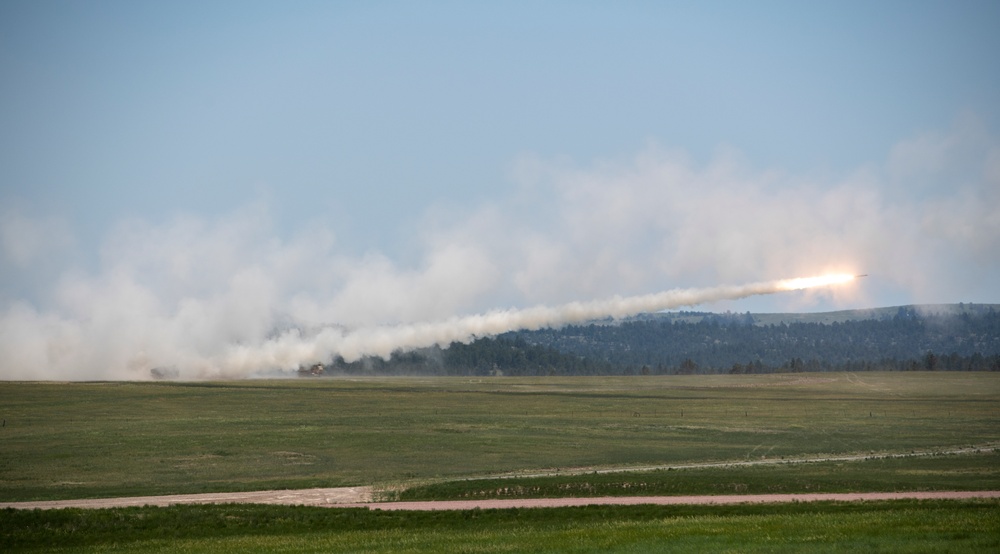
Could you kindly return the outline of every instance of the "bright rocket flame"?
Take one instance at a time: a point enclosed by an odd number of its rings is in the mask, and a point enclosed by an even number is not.
[[[849,274],[831,274],[821,276],[789,279],[778,282],[778,288],[782,290],[799,290],[817,287],[834,285],[846,283],[854,280],[857,276]]]

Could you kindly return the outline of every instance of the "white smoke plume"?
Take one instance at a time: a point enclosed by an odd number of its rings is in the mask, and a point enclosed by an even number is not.
[[[748,299],[735,306],[722,300],[709,308],[753,311],[886,306],[910,303],[997,302],[1000,287],[1000,141],[973,120],[963,119],[946,131],[925,133],[899,143],[883,160],[839,175],[795,175],[781,170],[753,168],[731,149],[702,164],[678,152],[650,146],[631,158],[599,161],[584,165],[526,157],[514,163],[511,188],[476,206],[429,205],[420,225],[408,231],[406,256],[393,255],[391,249],[356,251],[320,220],[290,229],[275,221],[265,202],[242,201],[238,210],[210,217],[183,214],[159,221],[137,219],[113,223],[98,246],[75,233],[75,221],[58,214],[36,214],[0,197],[0,379],[143,379],[156,366],[173,366],[190,378],[233,376],[341,356],[388,355],[393,349],[461,340],[522,326],[566,324],[596,305],[575,299],[622,297],[626,301],[666,287],[715,293],[679,302],[681,306],[730,298],[724,291],[697,288],[706,283],[770,282],[786,275],[870,273],[863,286],[840,286],[788,294]],[[542,308],[490,312],[496,306],[563,306],[558,317]],[[495,324],[503,314],[520,322]]]
[[[483,314],[415,324],[371,327],[348,331],[335,327],[325,328],[311,336],[305,337],[297,330],[288,332],[259,346],[235,348],[222,359],[214,370],[226,375],[243,375],[272,368],[294,369],[305,363],[326,362],[338,355],[350,362],[365,356],[388,357],[397,350],[405,351],[437,345],[446,346],[454,342],[468,343],[478,337],[493,336],[515,330],[534,330],[611,317],[617,319],[642,313],[653,312],[727,299],[731,300],[760,295],[847,283],[855,278],[851,275],[836,274],[827,276],[789,279],[733,286],[693,289],[678,289],[652,294],[584,302],[574,302],[555,307],[540,306],[524,309],[495,310]]]

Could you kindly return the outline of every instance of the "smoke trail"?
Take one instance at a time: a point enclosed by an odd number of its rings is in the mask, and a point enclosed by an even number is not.
[[[568,325],[606,317],[618,318],[716,301],[741,299],[745,297],[842,284],[855,279],[854,275],[837,274],[832,275],[761,282],[735,286],[689,289],[675,289],[654,294],[626,297],[616,296],[608,299],[585,302],[573,302],[556,307],[540,306],[523,309],[494,310],[483,314],[450,318],[442,321],[390,326],[378,326],[349,330],[329,326],[310,336],[303,336],[299,330],[289,331],[257,347],[240,346],[231,350],[220,364],[224,376],[243,375],[268,369],[292,370],[303,364],[327,362],[339,355],[349,362],[368,356],[387,358],[394,352],[433,346],[446,346],[454,342],[468,343],[478,337],[492,336],[515,330],[531,330]]]

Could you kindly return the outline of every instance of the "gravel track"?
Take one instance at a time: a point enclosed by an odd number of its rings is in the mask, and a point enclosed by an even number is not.
[[[951,499],[1000,498],[1000,491],[941,491],[935,492],[867,493],[787,494],[749,495],[675,496],[617,497],[522,499],[510,499],[454,501],[399,502],[365,503],[342,505],[337,507],[364,507],[375,510],[411,510],[418,511],[529,508],[549,508],[597,505],[705,505],[779,503],[829,501],[851,502],[905,499]]]
[[[992,443],[983,445],[946,449],[935,449],[906,452],[889,453],[885,452],[872,452],[864,454],[852,454],[809,457],[770,458],[762,456],[758,459],[736,460],[713,462],[701,462],[686,464],[678,464],[600,468],[589,467],[583,468],[561,468],[557,470],[515,472],[484,477],[479,476],[466,478],[466,480],[477,480],[485,478],[505,479],[510,478],[529,478],[572,475],[595,473],[600,474],[642,472],[648,471],[690,469],[739,467],[796,464],[822,462],[850,462],[870,460],[924,457],[948,455],[963,455],[984,453],[1000,448],[1000,444]]]
[[[380,510],[453,510],[563,507],[594,505],[639,505],[646,504],[669,505],[765,503],[835,501],[847,502],[904,499],[953,499],[1000,498],[1000,491],[956,491],[877,493],[780,494],[756,495],[653,496],[613,497],[472,500],[464,501],[382,502],[371,502],[372,492],[370,487],[310,489],[155,496],[116,498],[0,503],[0,508],[34,509],[85,508],[102,508],[188,504],[246,503],[375,509]]]
[[[369,503],[373,497],[371,487],[344,487],[342,488],[323,488],[242,492],[191,494],[92,499],[16,502],[0,502],[0,508],[35,509],[80,508],[102,508],[144,506],[167,506],[179,504],[206,504],[241,503],[322,506],[332,506],[349,503]]]

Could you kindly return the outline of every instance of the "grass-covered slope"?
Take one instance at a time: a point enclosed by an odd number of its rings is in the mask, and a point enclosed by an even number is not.
[[[850,453],[897,452],[1000,443],[1000,375],[991,373],[867,373],[859,374],[597,378],[553,378],[310,380],[249,381],[208,383],[0,383],[0,416],[7,421],[0,431],[0,497],[3,501],[356,485],[385,486],[543,469],[664,465],[716,461],[773,459]]]

